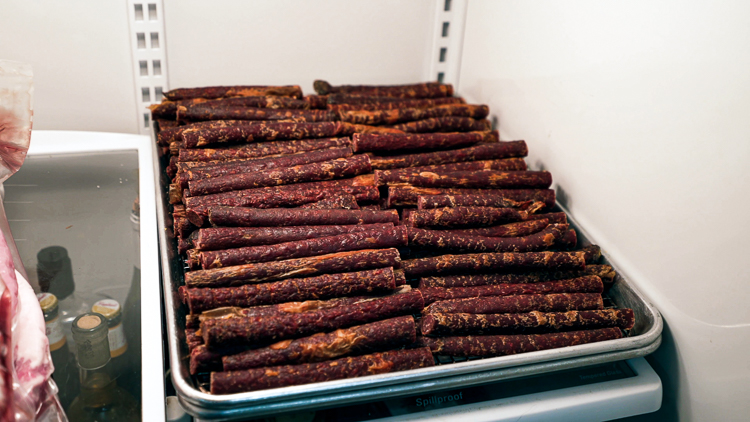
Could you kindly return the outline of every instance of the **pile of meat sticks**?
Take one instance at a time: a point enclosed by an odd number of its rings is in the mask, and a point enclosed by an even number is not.
[[[393,86],[335,86],[316,80],[317,95],[304,96],[299,86],[249,86],[178,89],[165,93],[166,100],[151,109],[159,130],[157,138],[172,183],[169,188],[175,240],[187,268],[179,295],[189,311],[185,328],[192,374],[210,372],[210,393],[227,394],[434,366],[434,356],[491,357],[620,338],[635,322],[630,309],[604,309],[602,291],[615,278],[611,266],[597,264],[601,253],[596,245],[577,249],[576,232],[569,227],[564,212],[549,212],[556,202],[549,172],[527,170],[525,141],[502,142],[487,120],[488,106],[467,104],[453,93],[452,85],[433,83]]]

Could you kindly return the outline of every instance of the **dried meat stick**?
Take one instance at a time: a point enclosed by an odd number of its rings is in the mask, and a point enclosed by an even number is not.
[[[324,362],[250,369],[241,371],[215,372],[211,373],[210,388],[212,394],[228,394],[249,391],[253,391],[318,382],[380,374],[433,366],[434,360],[428,348],[418,348],[384,352],[352,357],[343,358]]]
[[[224,371],[233,371],[267,366],[284,365],[325,361],[347,355],[356,355],[392,349],[411,344],[416,340],[416,328],[413,316],[403,316],[337,330],[329,333],[321,333],[295,340],[286,340],[264,348],[249,350],[245,352],[220,358]]]
[[[380,170],[374,170],[377,186],[405,184],[422,187],[443,188],[471,188],[494,189],[548,189],[552,182],[551,173],[544,171],[498,171],[490,170],[477,172],[473,171],[460,171],[440,173],[430,172],[407,171],[391,172]]]
[[[338,114],[325,110],[283,109],[258,108],[226,105],[218,106],[202,103],[183,107],[178,107],[177,115],[177,119],[183,121],[239,120],[260,120],[264,121],[285,120],[300,122],[316,122],[333,121],[338,120]]]
[[[233,121],[220,121],[198,122],[174,127],[161,130],[157,136],[157,141],[159,145],[168,146],[175,142],[182,140],[182,134],[185,130],[192,129],[197,129],[222,128],[236,126],[247,125],[253,123],[248,121]]]
[[[501,195],[425,195],[418,197],[417,206],[419,210],[429,209],[451,207],[483,207],[514,208],[527,209],[531,204],[527,201],[516,201],[505,196]],[[544,204],[539,205],[544,206]]]
[[[596,276],[587,276],[579,278],[535,283],[509,284],[502,284],[468,287],[460,287],[450,288],[434,287],[420,288],[426,304],[445,300],[480,297],[542,294],[565,293],[603,293],[603,282]]]
[[[349,110],[339,111],[338,114],[341,121],[357,124],[380,125],[385,124],[390,125],[399,123],[408,122],[430,118],[453,116],[474,118],[475,119],[484,119],[489,113],[489,107],[485,105],[452,104],[426,108],[406,108],[370,111],[366,110]]]
[[[478,120],[466,117],[437,117],[394,125],[393,124],[392,128],[409,133],[444,132],[457,132],[486,131],[491,130],[491,123],[487,120]]]
[[[194,328],[199,328],[201,321],[218,318],[259,317],[273,317],[297,314],[304,312],[311,312],[360,302],[364,300],[369,300],[374,297],[368,296],[356,296],[354,297],[345,297],[326,300],[310,300],[302,302],[287,302],[278,304],[270,305],[255,306],[246,308],[240,308],[234,307],[213,309],[202,313],[198,315],[192,314],[186,315],[186,321],[190,321]]]
[[[450,314],[434,313],[426,315],[420,321],[422,334],[436,336],[455,336],[477,334],[512,334],[520,331],[559,330],[569,331],[574,330],[614,327],[625,329],[630,329],[634,326],[635,320],[633,309],[604,309],[601,310],[557,312],[546,313],[535,311],[517,314]]]
[[[321,210],[299,209],[265,209],[230,207],[211,207],[209,213],[209,220],[213,225],[218,226],[252,227],[253,226],[264,227],[310,225],[340,225],[353,224],[398,223],[398,213],[394,210],[371,211],[365,210]]]
[[[366,250],[342,252],[319,256],[244,265],[206,270],[190,271],[185,274],[185,282],[188,287],[219,287],[268,282],[296,277],[315,276],[321,274],[363,270],[386,267],[398,267],[400,260],[398,249],[381,249],[379,250]]]
[[[208,217],[208,213],[211,207],[223,205],[235,207],[254,207],[261,208],[294,207],[322,200],[337,192],[352,194],[359,201],[371,202],[378,200],[379,192],[377,188],[370,186],[341,185],[328,187],[324,186],[310,186],[303,189],[296,185],[285,185],[294,188],[263,191],[253,190],[226,192],[225,194],[237,194],[229,195],[220,194],[185,198],[187,206],[186,213],[191,222],[199,227],[204,225]]]
[[[383,170],[389,169],[415,167],[472,161],[518,157],[524,157],[529,153],[525,141],[499,141],[492,143],[484,143],[465,148],[456,149],[448,151],[438,151],[426,153],[420,153],[379,157],[372,157],[372,163],[373,168]]]
[[[453,95],[453,85],[434,82],[398,85],[347,85],[333,86],[325,80],[315,80],[313,84],[314,89],[319,95],[338,94],[348,94],[378,97],[421,98],[427,98],[450,97]]]
[[[447,194],[454,195],[485,195],[502,196],[512,200],[521,201],[539,201],[544,203],[546,207],[552,207],[555,203],[555,194],[553,190],[549,189],[467,189],[445,188],[423,188],[405,185],[403,186],[393,186],[388,188],[388,196],[387,203],[388,207],[405,206],[418,206],[418,196]],[[549,215],[547,214],[536,214],[539,215]]]
[[[302,98],[302,91],[300,87],[296,85],[290,85],[288,86],[218,86],[194,88],[181,88],[168,91],[163,94],[165,98],[172,101],[196,98],[215,99],[219,98],[234,97],[267,96],[281,96],[297,98]]]
[[[567,230],[563,236],[555,242],[554,248],[558,250],[571,250],[575,248],[577,244],[577,234],[575,230],[571,228]]]
[[[174,206],[172,215],[173,221],[173,233],[181,238],[186,238],[191,232],[197,228],[197,227],[190,222],[186,216],[186,210],[184,206],[178,206]]]
[[[465,104],[464,99],[457,97],[448,97],[429,99],[404,99],[388,97],[341,96],[337,94],[327,97],[332,99],[335,103],[328,102],[327,109],[331,111],[338,112],[353,110],[366,110],[370,111],[383,110],[389,110],[409,108],[423,109],[428,108],[451,104]],[[336,102],[339,98],[343,98],[341,103]]]
[[[432,303],[423,310],[423,314],[436,312],[441,313],[468,313],[481,314],[520,313],[534,311],[552,312],[578,310],[590,310],[603,309],[603,301],[600,293],[557,293],[553,294],[535,294],[504,296],[491,296],[445,300]]]
[[[344,193],[333,194],[319,201],[302,205],[300,208],[311,209],[336,209],[359,210],[360,208],[355,197],[352,195]]]
[[[524,171],[528,168],[523,158],[506,158],[506,159],[474,161],[453,163],[438,165],[425,166],[388,170],[379,170],[388,174],[402,172],[406,173],[415,172],[431,172],[440,173],[444,172],[465,171],[507,170],[510,171]]]
[[[327,96],[329,105],[352,105],[357,106],[380,105],[389,105],[393,108],[427,108],[447,104],[465,104],[465,99],[458,97],[446,97],[424,98],[418,99],[414,98],[382,97],[366,95],[336,93]]]
[[[313,109],[317,109],[326,110],[328,103],[328,96],[322,95],[307,95],[302,99],[308,104],[308,108]]]
[[[393,227],[393,223],[378,223],[376,224],[346,225],[288,226],[282,227],[234,227],[204,228],[196,230],[192,243],[194,248],[204,251],[237,248],[247,246],[265,245],[305,239],[309,239],[368,230],[386,230]]]
[[[238,345],[269,343],[290,338],[301,337],[333,330],[419,312],[423,306],[422,296],[417,290],[405,293],[387,296],[360,302],[312,312],[306,312],[288,316],[266,317],[250,317],[204,320],[200,326],[205,345],[210,349]]]
[[[552,212],[548,213],[541,213],[535,214],[531,213],[527,214],[526,221],[541,220],[547,220],[551,224],[568,224],[567,215],[563,212]]]
[[[587,265],[583,270],[516,273],[504,274],[479,274],[447,276],[421,277],[419,284],[419,288],[436,287],[466,287],[486,285],[495,285],[509,283],[533,283],[589,276],[597,276],[605,283],[612,283],[616,272],[608,265]]]
[[[192,314],[203,312],[207,310],[230,306],[247,307],[297,301],[316,300],[328,299],[340,296],[356,295],[378,293],[390,291],[396,288],[394,272],[391,266],[372,270],[332,274],[326,274],[314,277],[290,279],[268,283],[221,288],[209,288],[187,289],[187,303]]]
[[[189,350],[192,350],[197,347],[203,344],[203,340],[201,336],[197,334],[198,329],[191,329],[189,328],[185,330],[186,340],[187,345]]]
[[[219,128],[194,128],[183,131],[181,135],[182,139],[185,143],[185,148],[198,148],[213,145],[229,143],[249,143],[263,141],[290,139],[322,138],[351,135],[354,131],[354,127],[346,123],[336,122],[301,123],[287,122],[283,123],[267,122],[258,122],[260,123]]]
[[[347,158],[343,158],[320,162],[265,170],[249,173],[234,174],[190,181],[189,188],[191,195],[196,196],[238,190],[298,183],[319,181],[351,177],[370,172],[371,168],[368,156],[361,154]]]
[[[410,213],[407,225],[418,228],[428,227],[453,228],[492,225],[526,220],[527,212],[522,210],[511,208],[471,207],[456,207],[454,208],[439,208],[424,210],[415,210]]]
[[[201,344],[190,350],[189,370],[192,375],[204,372],[218,371],[222,371],[222,357],[224,356],[223,351],[210,351],[205,345]]]
[[[402,261],[400,268],[404,270],[406,276],[410,278],[470,271],[533,271],[545,270],[549,271],[562,270],[581,270],[585,267],[584,254],[579,252],[530,252],[526,253],[488,253],[453,255],[443,255],[435,257],[415,259]]]
[[[571,252],[583,253],[585,261],[587,265],[591,264],[595,264],[601,257],[601,248],[597,245],[588,245],[580,249]]]
[[[214,149],[179,149],[178,162],[207,161],[241,159],[249,159],[284,154],[290,154],[332,148],[340,148],[350,146],[350,138],[327,138],[264,142],[237,147],[229,147]]]
[[[352,138],[352,147],[355,152],[372,152],[406,150],[445,149],[463,147],[483,142],[491,143],[499,141],[498,131],[476,131],[474,132],[450,133],[395,133],[391,134],[385,133],[353,133]]]
[[[201,179],[212,178],[243,173],[247,173],[286,167],[292,167],[306,164],[324,162],[342,158],[347,158],[353,156],[349,147],[318,150],[275,157],[256,159],[249,161],[235,161],[220,165],[215,165],[208,167],[197,167],[178,174],[179,184],[181,191],[188,188],[188,182]]]
[[[370,230],[309,239],[299,240],[281,243],[212,251],[203,251],[196,254],[196,260],[203,269],[220,268],[259,262],[278,261],[288,259],[323,255],[332,253],[356,250],[388,248],[407,245],[407,238],[405,230],[401,227],[394,227],[384,230]],[[193,263],[190,268],[198,268]]]
[[[453,234],[473,236],[498,237],[516,237],[527,236],[539,232],[548,226],[548,220],[544,219],[538,220],[530,220],[506,224],[497,226],[468,229],[451,229],[443,230]]]
[[[410,245],[416,245],[432,249],[457,252],[528,252],[545,250],[556,244],[568,231],[568,225],[550,225],[541,231],[531,235],[520,237],[489,237],[458,235],[445,231],[427,230],[409,227],[407,231]]]
[[[482,336],[463,336],[437,338],[425,337],[418,337],[417,344],[421,346],[428,346],[433,354],[453,356],[473,356],[486,357],[507,355],[565,347],[622,338],[622,331],[618,328],[603,328],[599,329],[541,334]]]

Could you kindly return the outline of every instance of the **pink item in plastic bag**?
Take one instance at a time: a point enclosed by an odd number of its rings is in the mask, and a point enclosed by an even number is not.
[[[9,230],[4,210],[0,204],[0,404],[0,420],[4,422],[17,421],[67,421],[56,396],[57,388],[50,377],[54,369],[50,355],[43,314],[33,290],[24,277],[25,273]],[[4,181],[19,169],[25,158],[30,141],[32,117],[32,74],[30,66],[18,63],[0,60],[0,182]],[[19,263],[18,269],[14,262]]]

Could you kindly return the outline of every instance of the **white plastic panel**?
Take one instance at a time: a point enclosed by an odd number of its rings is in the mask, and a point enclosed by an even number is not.
[[[431,57],[433,16],[436,2],[432,0],[407,1],[335,0],[298,1],[292,0],[258,0],[250,2],[241,0],[206,1],[192,0],[166,0],[164,4],[170,84],[172,88],[206,85],[249,84],[299,84],[306,94],[313,93],[312,83],[315,78],[326,79],[333,84],[384,83],[408,83],[436,78],[428,74]]]
[[[461,92],[471,100],[488,104],[498,119],[502,139],[525,139],[530,146],[530,165],[552,171],[560,196],[579,222],[598,239],[606,252],[622,265],[632,281],[652,299],[665,318],[669,333],[656,357],[660,366],[667,370],[667,395],[676,394],[678,413],[683,420],[738,420],[750,410],[744,394],[750,390],[750,370],[744,357],[750,345],[750,310],[746,300],[750,293],[750,269],[744,262],[750,254],[750,222],[745,215],[750,189],[750,119],[750,81],[746,71],[750,66],[749,27],[750,6],[743,2],[637,2],[619,3],[588,1],[568,2],[472,1],[468,10],[460,81]]]
[[[44,0],[3,0],[0,9],[0,58],[30,63],[33,67],[35,91],[34,96],[34,129],[67,129],[134,133],[138,130],[135,111],[135,103],[126,7],[125,2],[85,0],[56,1]]]

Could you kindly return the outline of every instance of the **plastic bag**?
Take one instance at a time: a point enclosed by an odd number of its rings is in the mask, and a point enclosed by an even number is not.
[[[0,421],[68,421],[57,398],[57,388],[51,377],[53,367],[46,335],[44,318],[36,297],[28,282],[7,222],[4,209],[0,203],[0,286]],[[32,118],[32,73],[30,65],[0,60],[0,182],[4,181],[18,170],[24,162],[30,141]]]

